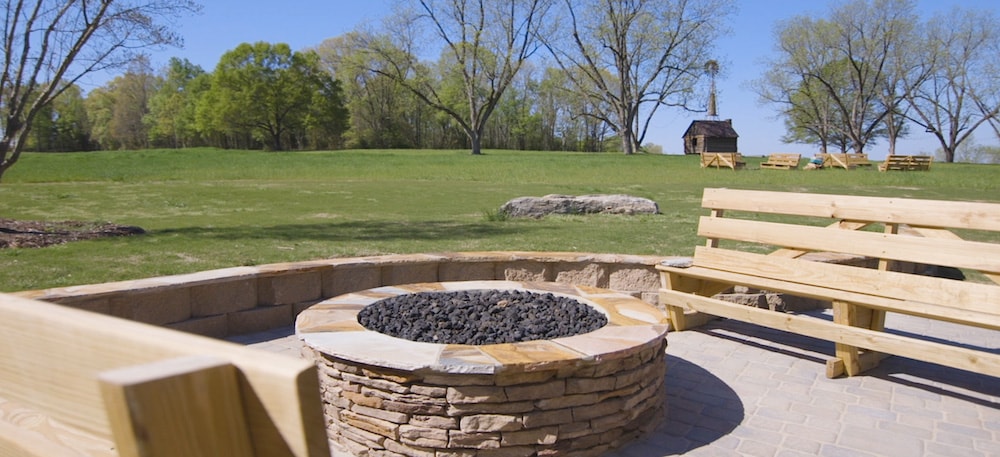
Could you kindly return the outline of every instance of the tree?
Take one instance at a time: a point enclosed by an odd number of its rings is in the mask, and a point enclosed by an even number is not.
[[[704,73],[704,64],[710,57],[714,41],[721,33],[723,20],[734,7],[731,0],[590,0],[586,1],[564,0],[567,31],[548,34],[546,44],[560,67],[564,69],[580,95],[596,105],[609,107],[609,111],[595,111],[587,113],[610,127],[620,139],[624,154],[631,154],[639,150],[655,112],[663,105],[691,109],[697,84]],[[556,37],[569,37],[561,41]]]
[[[906,95],[913,112],[910,118],[938,139],[946,162],[954,162],[959,145],[969,139],[975,130],[985,123],[994,122],[1000,114],[1000,80],[996,78],[995,67],[997,53],[1000,48],[1000,25],[995,16],[986,11],[955,10],[945,16],[937,16],[930,20],[923,48],[925,52],[923,58],[930,68],[929,75],[915,90]]]
[[[321,68],[318,55],[313,52],[292,52],[288,44],[259,42],[254,44],[244,43],[223,55],[214,72],[210,92],[198,107],[210,121],[203,124],[236,135],[248,134],[256,141],[275,151],[284,150],[289,143],[306,136],[310,116],[329,119],[330,114],[339,111],[344,113],[339,84]],[[325,126],[338,135],[345,129],[344,121]],[[311,127],[322,126],[314,122]],[[316,106],[323,103],[330,106]]]
[[[369,36],[364,46],[378,57],[368,60],[379,64],[369,70],[390,78],[410,91],[425,103],[444,114],[459,126],[468,138],[473,156],[481,154],[482,137],[488,121],[504,93],[524,64],[538,49],[538,31],[552,0],[419,0],[415,10],[400,10],[386,34],[380,37]],[[436,70],[418,60],[416,51],[428,43],[438,43],[443,46]]]
[[[44,152],[51,151],[63,152],[89,150],[93,147],[90,141],[90,123],[85,107],[85,101],[79,86],[73,85],[40,110],[37,115],[25,150]]]
[[[315,49],[323,67],[341,82],[350,118],[350,127],[347,133],[349,147],[368,148],[408,148],[421,146],[421,111],[425,110],[414,97],[393,79],[367,70],[379,66],[367,60],[378,56],[359,47],[360,40],[358,32],[352,32],[345,35],[325,40]]]
[[[162,145],[175,148],[191,146],[200,141],[195,122],[195,109],[199,98],[208,87],[208,78],[204,70],[186,59],[172,58],[167,65],[159,87],[149,100],[149,111],[144,120],[148,128],[150,142],[154,145]]]
[[[802,100],[812,103],[827,103],[837,112],[830,118],[838,122],[829,126],[850,139],[852,149],[862,154],[866,145],[887,134],[886,121],[893,126],[900,125],[896,117],[906,95],[920,80],[909,75],[905,78],[899,73],[906,70],[905,54],[899,47],[918,38],[913,24],[918,23],[911,0],[853,0],[842,4],[831,12],[829,19],[794,18],[779,25],[777,32],[780,55],[766,77],[756,83],[756,89],[763,100],[786,104],[785,114],[815,111],[810,108],[803,109],[793,95],[800,95],[793,87],[808,87],[808,96]],[[892,131],[893,138],[903,132],[897,129]]]
[[[112,115],[109,126],[112,138],[120,149],[141,149],[149,147],[149,134],[148,127],[145,122],[151,96],[156,91],[160,81],[153,73],[146,58],[140,57],[130,64],[126,73],[114,80],[113,91],[114,104],[112,108]]]
[[[7,0],[5,4],[5,24],[0,42],[4,51],[3,68],[0,77],[0,105],[3,109],[0,143],[0,177],[18,161],[37,115],[58,96],[86,75],[130,62],[136,50],[152,46],[178,44],[180,40],[166,25],[176,16],[196,11],[199,6],[188,0],[35,0]]]

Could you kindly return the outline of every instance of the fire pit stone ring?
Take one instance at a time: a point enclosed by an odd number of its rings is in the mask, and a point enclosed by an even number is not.
[[[604,289],[558,283],[532,283],[508,281],[466,281],[388,286],[342,295],[319,303],[302,312],[296,320],[296,333],[304,344],[304,354],[317,362],[330,441],[354,455],[455,456],[595,456],[622,445],[658,426],[664,414],[664,388],[667,318],[661,311],[632,296]],[[425,343],[398,338],[365,328],[358,321],[358,313],[367,306],[383,299],[422,291],[523,290],[573,298],[605,314],[609,323],[595,331],[552,339],[485,345]]]

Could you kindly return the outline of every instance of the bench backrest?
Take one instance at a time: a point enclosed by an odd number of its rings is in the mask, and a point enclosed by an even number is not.
[[[958,310],[949,309],[946,318],[961,322],[980,320],[986,312],[989,327],[1000,328],[1000,285],[917,275],[924,266],[947,267],[984,272],[987,280],[1000,281],[1000,204],[854,196],[717,189],[705,189],[702,206],[713,211],[700,219],[698,234],[708,239],[707,246],[696,249],[694,265],[738,273],[772,277],[802,284],[803,290],[816,285],[841,289],[848,292],[885,297],[885,308],[920,315],[941,315],[941,304],[953,303]],[[811,262],[806,254],[814,252],[831,253],[878,260],[879,270]],[[952,229],[978,232],[976,236],[987,241],[966,241],[951,233]],[[861,230],[874,225],[880,226],[877,231]]]
[[[933,160],[932,156],[920,155],[889,155],[880,167],[883,171],[888,170],[929,170],[931,164]]]
[[[801,158],[801,154],[787,153],[772,153],[767,157],[767,162],[776,163],[795,165],[799,165],[798,164]]]
[[[0,294],[0,359],[0,403],[13,403],[69,428],[116,444],[116,455],[137,455],[135,450],[144,449],[144,455],[236,455],[306,457],[329,456],[316,368],[305,360],[265,352],[230,343],[48,303]],[[18,455],[64,455],[43,440],[0,419],[0,451],[16,449]]]

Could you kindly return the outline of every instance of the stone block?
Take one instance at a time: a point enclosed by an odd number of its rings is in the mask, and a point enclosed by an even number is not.
[[[436,448],[446,448],[449,442],[448,430],[429,427],[424,427],[408,425],[402,425],[399,430],[400,442],[414,446]]]
[[[572,263],[559,263],[554,266],[554,281],[561,283],[590,286],[602,288],[609,288],[609,278],[607,269],[603,266],[599,264],[586,262],[574,262]]]
[[[444,262],[440,264],[438,275],[439,277],[438,281],[457,281],[480,280],[495,280],[496,268],[495,263],[489,262]]]
[[[254,308],[257,304],[257,286],[255,277],[229,280],[220,280],[209,283],[191,287],[190,293],[191,297],[191,311],[193,317],[202,317],[247,310]]]
[[[513,261],[511,262],[502,262],[497,264],[497,270],[496,277],[505,280],[512,281],[539,282],[552,281],[552,275],[550,270],[548,264],[535,261]]]
[[[609,288],[613,290],[654,292],[658,290],[660,286],[659,272],[652,265],[648,266],[622,266],[608,265],[609,277]]]
[[[432,282],[438,281],[438,263],[434,262],[422,263],[405,263],[386,265],[382,266],[382,283],[385,285],[396,285],[417,283]]]
[[[507,397],[503,388],[498,388],[486,386],[457,386],[448,388],[447,399],[449,403],[456,404],[483,403],[500,403],[508,401]]]
[[[109,298],[112,315],[140,322],[156,325],[162,325],[184,321],[192,317],[190,289],[181,287],[166,287],[115,295]]]
[[[460,421],[460,429],[464,432],[502,432],[522,430],[523,426],[521,417],[519,416],[496,414],[480,414],[462,417]]]
[[[500,447],[500,433],[469,433],[458,430],[449,430],[449,448],[456,448],[485,449],[496,449]]]
[[[398,439],[398,435],[399,425],[388,421],[362,415],[349,410],[340,410],[340,419],[345,425],[370,432],[394,440]]]
[[[56,300],[52,300],[52,302],[71,308],[93,312],[106,315],[113,315],[110,300],[107,296],[84,296],[82,297],[74,297]]]
[[[519,402],[489,403],[448,404],[447,414],[451,416],[461,416],[469,414],[482,414],[491,413],[504,414],[525,413],[533,411],[535,409],[533,401],[523,401]]]
[[[554,444],[558,438],[558,427],[545,427],[543,428],[502,433],[501,440],[501,446],[507,446],[530,445],[545,445]]]
[[[355,404],[350,407],[350,411],[362,415],[398,424],[408,424],[410,416],[408,414],[380,409]]]
[[[322,271],[322,296],[328,298],[349,293],[381,286],[381,267],[366,263],[354,265],[337,265],[331,270]]]
[[[231,335],[240,335],[260,332],[280,327],[290,326],[294,322],[290,305],[282,305],[280,306],[264,306],[245,311],[236,312],[228,314],[229,324],[229,331]]]
[[[292,304],[302,302],[316,301],[322,299],[322,273],[318,270],[298,270],[283,274],[269,275],[258,278],[258,305],[277,305]]]
[[[566,380],[566,394],[579,394],[614,390],[616,383],[616,378],[612,376],[600,378],[570,378]]]
[[[166,327],[171,329],[199,335],[221,339],[229,336],[228,319],[226,315],[217,315],[203,318],[194,318],[184,321],[166,325]]]
[[[565,380],[560,379],[539,384],[534,384],[504,387],[503,389],[508,401],[535,400],[563,396],[566,392],[566,384]]]
[[[536,412],[525,414],[522,419],[525,428],[529,429],[555,425],[561,425],[571,423],[573,420],[571,408],[559,410]]]
[[[410,425],[418,427],[422,427],[448,430],[453,429],[459,429],[458,419],[454,417],[447,417],[435,415],[413,415],[410,420]]]

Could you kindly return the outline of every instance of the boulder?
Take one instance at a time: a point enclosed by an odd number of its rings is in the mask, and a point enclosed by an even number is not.
[[[598,213],[631,215],[640,214],[659,214],[657,203],[648,199],[626,195],[586,195],[580,196],[558,195],[553,194],[540,197],[519,197],[511,200],[501,206],[500,211],[512,217],[529,217],[538,218],[551,214],[594,214]]]

